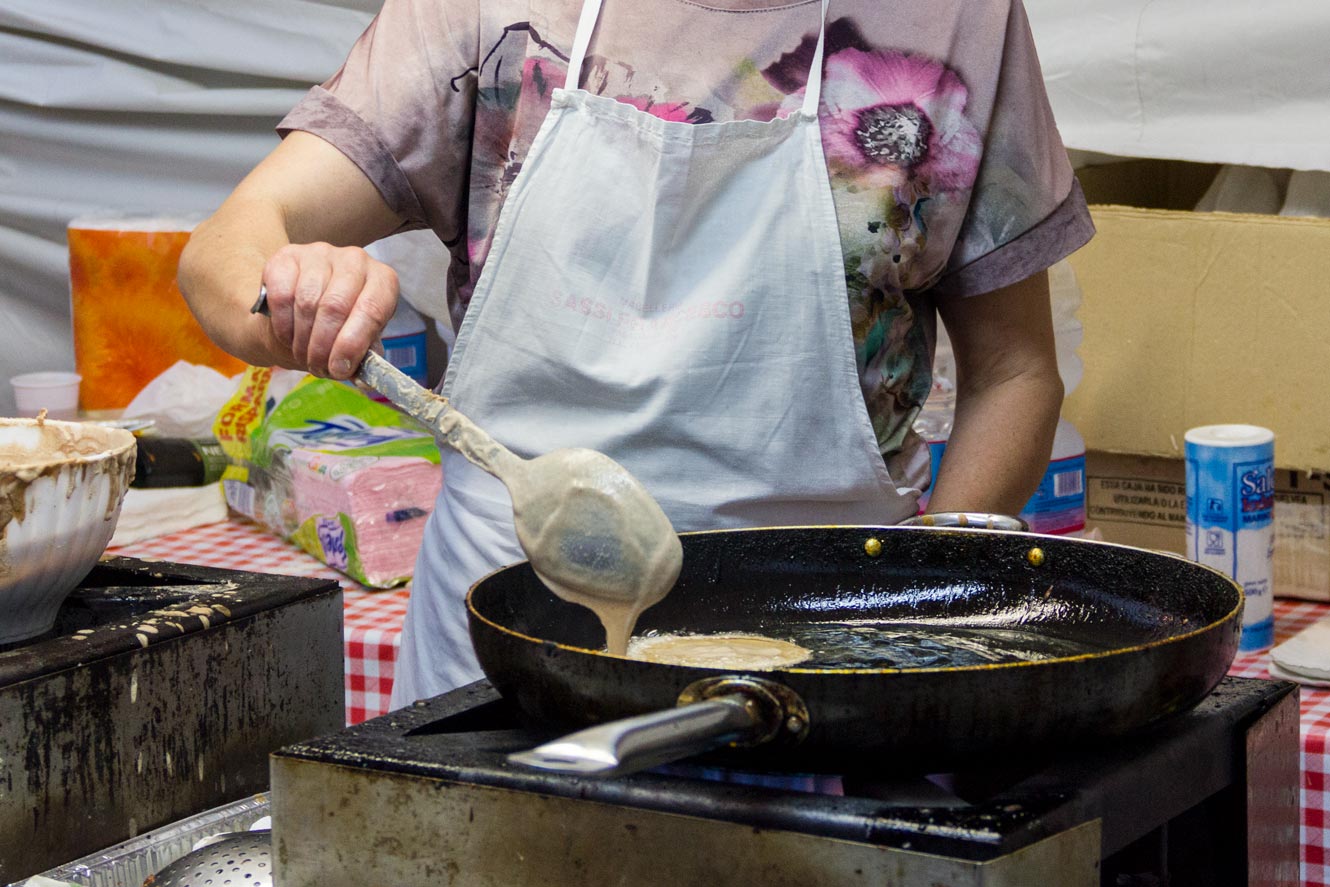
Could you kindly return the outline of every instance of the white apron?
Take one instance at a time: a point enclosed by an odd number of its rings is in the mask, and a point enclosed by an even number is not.
[[[894,523],[916,512],[917,491],[896,488],[881,457],[860,387],[854,355],[840,238],[817,120],[824,40],[819,38],[802,109],[784,119],[697,124],[667,121],[576,86],[602,0],[585,0],[564,87],[553,91],[551,107],[502,208],[492,245],[459,334],[443,390],[455,406],[513,451],[527,458],[564,446],[598,449],[626,466],[658,500],[678,531],[772,525]],[[502,484],[454,453],[444,452],[444,488],[419,555],[392,695],[393,708],[483,677],[472,652],[463,601],[470,585],[498,566],[524,559],[513,530],[510,500]]]

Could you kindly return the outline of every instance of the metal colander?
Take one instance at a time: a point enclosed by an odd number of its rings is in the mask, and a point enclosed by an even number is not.
[[[271,832],[266,830],[221,834],[212,842],[188,853],[145,881],[144,887],[273,887]]]

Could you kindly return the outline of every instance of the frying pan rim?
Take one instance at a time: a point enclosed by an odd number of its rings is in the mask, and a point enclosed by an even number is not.
[[[1098,546],[1169,558],[1203,569],[1217,576],[1237,592],[1237,604],[1221,617],[1192,631],[1150,642],[1100,651],[1045,659],[953,666],[905,668],[851,668],[821,669],[792,667],[771,669],[745,669],[760,674],[838,675],[911,674],[940,674],[956,672],[979,672],[1033,666],[1052,666],[1118,656],[1182,642],[1224,627],[1242,610],[1246,594],[1240,584],[1222,572],[1174,553],[1096,540],[1077,538],[1075,544]],[[478,587],[497,574],[526,565],[530,561],[523,560],[496,568],[483,576],[470,586],[465,599],[466,609],[471,616],[501,634],[538,645],[547,644],[564,651],[671,668],[683,668],[725,674],[735,673],[735,669],[653,662],[534,637],[499,624],[480,613],[474,605],[473,596]],[[775,530],[853,530],[977,534],[1000,534],[1040,539],[1071,541],[1062,536],[978,528],[858,525],[832,524],[689,531],[678,535],[687,536],[754,533]]]

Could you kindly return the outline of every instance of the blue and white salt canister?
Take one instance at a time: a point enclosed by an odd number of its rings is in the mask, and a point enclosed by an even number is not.
[[[1215,425],[1194,428],[1185,434],[1186,485],[1186,549],[1188,558],[1226,573],[1243,587],[1246,598],[1240,647],[1241,651],[1263,650],[1273,645],[1272,572],[1274,541],[1274,433],[1268,429],[1247,425]]]

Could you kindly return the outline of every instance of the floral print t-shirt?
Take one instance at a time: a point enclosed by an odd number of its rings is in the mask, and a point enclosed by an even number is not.
[[[927,483],[927,456],[911,425],[929,390],[936,317],[933,298],[978,295],[1020,281],[1058,261],[1090,239],[1092,226],[1050,112],[1021,0],[832,0],[828,12],[820,125],[841,239],[855,346],[863,394],[888,468],[900,486]],[[456,329],[485,262],[501,207],[546,113],[552,90],[563,85],[582,0],[387,0],[338,73],[303,99],[278,128],[311,132],[335,145],[364,171],[409,229],[432,228],[452,252],[447,297]],[[700,123],[783,116],[799,108],[818,33],[821,0],[605,0],[579,85],[665,119]]]

